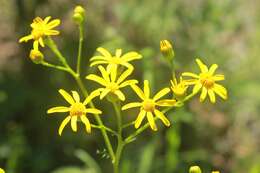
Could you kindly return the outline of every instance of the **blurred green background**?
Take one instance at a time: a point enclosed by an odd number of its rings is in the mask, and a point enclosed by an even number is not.
[[[178,72],[187,71],[199,72],[194,60],[198,56],[207,64],[218,63],[220,68],[217,72],[226,74],[225,85],[230,93],[227,101],[217,100],[217,104],[213,105],[207,101],[202,104],[195,98],[182,108],[172,111],[168,115],[172,122],[172,126],[168,128],[163,127],[159,122],[160,130],[156,133],[148,130],[125,148],[121,166],[122,173],[177,173],[188,172],[189,166],[199,164],[205,173],[215,169],[225,173],[260,173],[260,167],[260,59],[260,1],[256,0],[158,0],[154,1],[148,0],[92,0],[86,1],[64,0],[0,0],[0,167],[5,168],[8,173],[90,173],[111,172],[111,166],[99,131],[95,130],[88,136],[81,127],[79,133],[73,133],[67,126],[62,137],[58,136],[57,129],[65,115],[47,116],[46,111],[49,107],[65,103],[57,91],[59,88],[79,90],[71,77],[64,73],[33,64],[28,57],[31,44],[17,44],[18,39],[30,32],[29,24],[35,16],[44,17],[50,15],[63,21],[59,29],[62,33],[54,38],[70,63],[75,66],[78,35],[76,27],[71,18],[75,5],[80,4],[86,8],[87,22],[85,27],[86,35],[83,52],[84,75],[94,70],[87,70],[88,60],[95,53],[95,49],[101,45],[113,52],[117,48],[121,48],[125,51],[135,50],[144,54],[144,60],[135,62],[134,76],[141,81],[144,76],[151,78],[155,91],[168,84],[170,73],[168,68],[159,51],[159,41],[166,38],[172,41],[174,46],[176,67]],[[102,102],[103,119],[106,124],[115,127],[108,102]],[[124,115],[124,121],[130,121],[134,119],[133,112],[126,111]],[[46,48],[44,52],[48,60],[53,61],[53,56]],[[128,101],[135,98],[134,93],[130,92]],[[92,84],[85,80],[87,88],[93,88]],[[129,127],[129,133],[134,129]]]

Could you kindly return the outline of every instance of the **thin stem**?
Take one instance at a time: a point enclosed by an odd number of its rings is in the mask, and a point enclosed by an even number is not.
[[[58,58],[64,66],[70,69],[72,68],[68,65],[68,64],[66,60],[66,59],[59,50],[57,46],[54,41],[53,41],[51,37],[48,37],[45,42],[46,44],[53,52]]]
[[[127,137],[124,141],[126,142],[124,143],[129,143],[133,141],[136,137],[137,136],[149,127],[149,123],[146,123],[146,124],[142,126],[142,127],[138,129],[133,133]],[[184,99],[177,102],[176,101],[176,105],[181,105],[185,102],[189,100],[199,92],[195,92],[197,93],[193,93],[189,95]],[[170,107],[166,109],[161,112],[165,113],[171,110],[174,107]],[[158,117],[153,118],[155,119],[156,122],[158,119]]]
[[[132,121],[132,122],[125,124],[122,126],[122,129],[129,127],[133,125],[134,125],[135,121]]]
[[[113,162],[114,172],[115,173],[119,173],[119,165],[122,152],[123,149],[125,145],[124,141],[122,137],[122,122],[121,111],[121,107],[120,102],[112,102],[114,108],[116,113],[117,122],[118,128],[118,135],[117,137],[118,143],[115,156],[115,161]]]
[[[41,65],[52,68],[56,68],[55,69],[64,71],[69,72],[68,68],[61,66],[56,65],[48,63],[48,62],[43,61],[42,63],[41,61]]]
[[[81,75],[80,74],[80,72],[82,53],[82,48],[84,37],[83,27],[81,23],[79,26],[79,45],[78,50],[77,65],[77,74]]]
[[[112,133],[112,134],[117,136],[119,134],[117,132],[106,126],[103,126],[91,124],[91,127],[98,129],[104,129],[109,132]]]

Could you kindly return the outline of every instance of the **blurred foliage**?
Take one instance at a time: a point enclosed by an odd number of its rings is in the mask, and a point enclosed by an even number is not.
[[[62,137],[57,136],[57,128],[63,117],[47,117],[45,111],[51,106],[63,103],[57,95],[57,89],[63,86],[67,90],[77,89],[74,81],[65,74],[38,66],[31,63],[28,57],[29,45],[18,45],[16,40],[28,32],[28,28],[31,21],[36,15],[45,16],[49,15],[62,20],[61,35],[55,38],[71,63],[76,56],[77,40],[76,28],[71,18],[72,11],[75,5],[79,3],[86,7],[87,20],[86,29],[86,40],[83,53],[85,68],[88,63],[88,59],[94,54],[97,47],[102,45],[112,51],[120,47],[125,51],[134,50],[141,52],[144,56],[145,63],[136,63],[136,76],[139,80],[144,77],[154,81],[153,86],[155,91],[162,86],[168,84],[170,73],[159,51],[159,41],[166,38],[174,42],[175,58],[178,72],[188,69],[198,70],[194,62],[195,57],[201,57],[206,64],[216,63],[220,66],[219,70],[227,75],[226,85],[229,91],[229,100],[225,102],[218,100],[217,105],[200,104],[196,98],[186,107],[168,114],[173,124],[170,128],[160,128],[160,132],[154,133],[149,130],[130,145],[125,150],[121,167],[123,173],[137,172],[148,173],[158,173],[187,172],[190,165],[200,164],[205,173],[215,169],[225,172],[236,173],[260,173],[260,151],[260,95],[258,91],[260,87],[260,56],[260,2],[256,0],[220,0],[216,1],[202,0],[159,0],[155,1],[147,0],[130,0],[120,1],[116,0],[100,1],[40,0],[0,0],[0,130],[0,166],[6,169],[8,173],[22,172],[43,173],[49,172],[58,173],[98,173],[102,170],[111,170],[109,162],[99,133],[95,132],[90,135],[86,135],[83,130],[76,134],[66,131]],[[113,118],[104,115],[104,122],[113,125]],[[133,120],[133,112],[124,115],[125,120]],[[109,109],[107,105],[102,105],[105,114],[109,116]],[[52,55],[46,50],[46,56],[52,61]],[[133,97],[130,91],[129,99]],[[85,152],[76,148],[83,148]],[[86,67],[84,73],[88,73]]]

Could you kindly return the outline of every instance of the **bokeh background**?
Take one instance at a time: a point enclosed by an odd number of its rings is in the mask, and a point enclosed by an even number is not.
[[[94,130],[91,135],[87,135],[82,128],[78,133],[73,133],[67,126],[61,138],[57,133],[57,129],[65,115],[47,116],[46,111],[49,107],[64,104],[63,100],[57,92],[59,88],[79,90],[70,76],[64,73],[33,64],[28,57],[31,44],[17,44],[18,39],[30,32],[29,24],[36,15],[44,17],[50,15],[63,21],[59,29],[62,33],[54,38],[70,63],[75,66],[78,35],[76,27],[71,18],[75,5],[80,4],[86,8],[87,16],[87,22],[85,28],[86,35],[83,52],[84,75],[94,70],[88,68],[88,59],[95,53],[95,49],[99,46],[103,46],[113,52],[118,48],[122,48],[126,51],[133,50],[140,52],[144,55],[144,60],[134,63],[136,68],[134,76],[140,80],[147,77],[153,81],[153,87],[155,91],[168,84],[170,73],[167,65],[160,54],[159,47],[159,41],[166,38],[172,41],[174,46],[176,67],[178,72],[187,71],[199,72],[194,60],[198,56],[207,64],[217,63],[220,67],[218,72],[226,75],[225,85],[229,92],[229,98],[226,102],[218,99],[216,104],[212,105],[207,101],[202,104],[195,98],[182,108],[172,111],[168,115],[172,122],[172,126],[168,128],[163,127],[160,122],[160,130],[156,133],[148,130],[126,148],[123,155],[121,167],[121,173],[175,173],[188,172],[189,166],[199,164],[205,173],[217,168],[223,173],[260,173],[260,167],[260,72],[260,0],[219,0],[215,1],[207,0],[121,0],[91,0],[87,1],[57,0],[0,0],[0,166],[6,169],[7,173],[109,173],[112,169],[99,131]],[[105,114],[103,118],[106,124],[115,127],[110,106],[107,102],[96,103],[102,107]],[[127,111],[124,116],[124,121],[132,121],[135,117]],[[48,60],[53,61],[53,56],[46,47],[44,52]],[[135,96],[130,90],[128,97],[131,101]],[[87,88],[94,87],[85,80]],[[129,128],[130,133],[134,128]]]

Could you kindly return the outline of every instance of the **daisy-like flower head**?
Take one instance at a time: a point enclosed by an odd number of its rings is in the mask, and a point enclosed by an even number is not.
[[[95,56],[90,59],[91,63],[90,65],[91,67],[99,64],[108,64],[106,70],[107,70],[109,74],[112,70],[115,71],[117,70],[118,65],[120,65],[124,66],[129,69],[133,69],[133,67],[129,62],[133,60],[140,59],[142,58],[142,55],[136,52],[132,51],[122,55],[122,49],[117,49],[114,57],[107,49],[100,47],[96,50],[102,55],[99,55]]]
[[[32,29],[31,34],[28,35],[23,37],[19,40],[20,44],[22,42],[26,42],[30,40],[34,40],[34,42],[33,46],[35,50],[38,50],[38,45],[40,44],[43,48],[44,46],[44,42],[43,40],[44,36],[58,35],[59,33],[59,31],[52,29],[56,27],[60,24],[60,20],[59,19],[55,19],[51,21],[50,22],[51,17],[49,16],[44,19],[37,17],[34,19],[32,24],[30,25]]]
[[[183,98],[186,94],[186,92],[188,87],[185,83],[185,82],[182,78],[181,76],[178,84],[178,82],[176,78],[175,78],[169,82],[171,82],[171,89],[173,93],[176,97],[176,98],[180,99]]]
[[[209,68],[198,59],[196,59],[196,61],[201,71],[198,75],[193,73],[187,72],[183,73],[182,76],[194,77],[193,78],[195,79],[185,80],[185,82],[189,85],[194,85],[193,92],[193,93],[197,93],[201,88],[202,91],[200,97],[200,102],[204,101],[208,94],[210,99],[210,100],[213,104],[214,103],[216,102],[215,93],[225,100],[227,99],[227,90],[221,85],[216,83],[217,81],[221,81],[225,79],[224,75],[216,74],[214,74],[219,65],[215,64],[214,64]]]
[[[140,107],[140,111],[136,120],[135,121],[135,128],[139,128],[142,122],[145,117],[146,116],[150,125],[151,129],[155,131],[157,130],[157,126],[156,126],[153,114],[159,118],[166,126],[170,126],[170,122],[161,111],[158,110],[158,107],[163,106],[174,106],[176,102],[176,100],[172,100],[166,99],[160,100],[160,98],[164,96],[170,92],[170,88],[164,88],[161,90],[153,97],[150,96],[150,89],[148,80],[144,80],[144,91],[142,91],[139,87],[135,85],[131,85],[132,88],[142,101],[140,102],[135,102],[129,103],[123,106],[122,110],[130,109],[128,108]]]
[[[47,113],[49,114],[59,112],[69,112],[69,115],[64,119],[59,128],[59,135],[61,135],[64,128],[69,122],[70,120],[71,122],[71,127],[74,132],[78,131],[77,130],[77,121],[79,117],[81,120],[85,125],[87,133],[90,133],[91,131],[91,125],[87,117],[86,116],[87,113],[95,114],[99,114],[103,113],[99,110],[95,108],[86,108],[86,106],[92,99],[100,94],[98,91],[95,91],[90,94],[83,102],[80,102],[80,98],[79,94],[75,91],[72,91],[72,96],[64,90],[60,88],[59,92],[70,105],[69,107],[61,106],[55,107],[48,109]]]
[[[117,71],[115,71],[113,70],[109,75],[108,71],[106,71],[104,67],[100,66],[98,66],[99,69],[101,73],[102,77],[92,74],[86,76],[86,79],[94,81],[105,87],[103,87],[96,90],[101,92],[100,97],[100,99],[103,99],[106,95],[110,93],[115,95],[122,101],[126,100],[125,99],[125,95],[120,90],[120,88],[126,87],[126,86],[138,83],[138,81],[136,80],[129,80],[123,81],[132,73],[132,69],[128,69],[125,71],[117,78]]]

